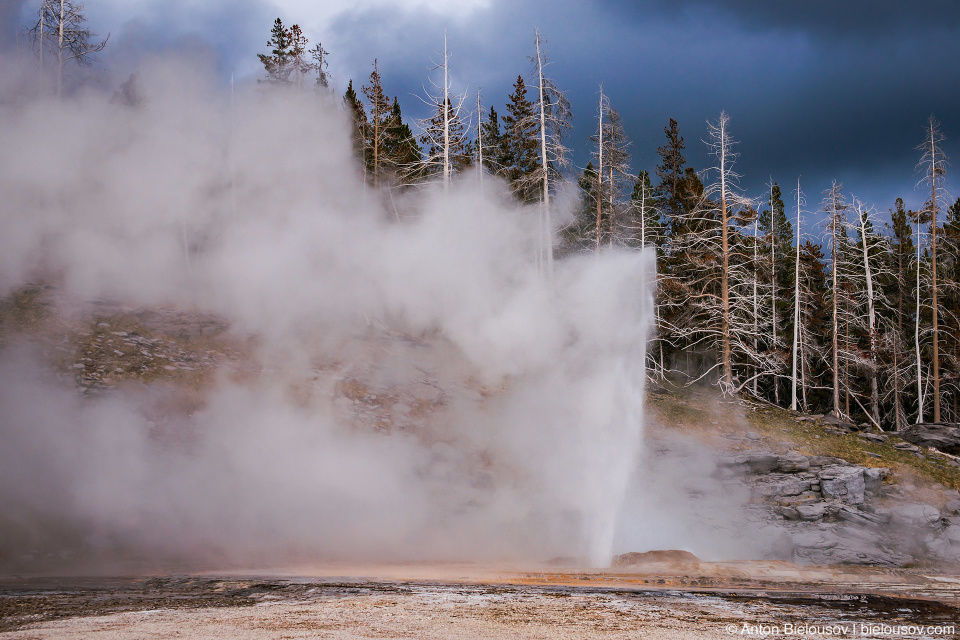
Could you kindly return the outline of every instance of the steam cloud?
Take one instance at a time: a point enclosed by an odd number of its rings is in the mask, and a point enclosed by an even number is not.
[[[63,101],[22,95],[27,78],[10,72],[0,107],[0,217],[0,295],[40,278],[54,278],[66,298],[201,310],[226,318],[236,334],[257,336],[265,372],[252,382],[218,381],[199,410],[177,418],[195,439],[189,447],[168,447],[152,436],[146,409],[155,392],[121,388],[99,399],[82,399],[51,372],[31,345],[11,343],[0,352],[0,561],[13,565],[32,552],[139,558],[246,565],[308,559],[488,559],[584,556],[599,564],[608,561],[640,441],[644,347],[652,308],[653,256],[614,252],[560,261],[552,279],[541,275],[534,260],[538,212],[510,204],[504,187],[488,178],[482,192],[468,176],[446,193],[432,189],[388,199],[365,187],[354,165],[345,116],[333,100],[248,87],[231,94],[185,61],[157,60],[138,71],[139,103],[130,107],[95,89]],[[397,429],[388,434],[359,430],[344,421],[332,393],[306,403],[291,400],[290,381],[308,379],[318,361],[338,361],[386,385],[409,380],[414,357],[423,371],[451,392],[434,425],[433,440]],[[402,336],[428,336],[424,348],[405,351]],[[496,389],[488,398],[474,392],[481,385]]]

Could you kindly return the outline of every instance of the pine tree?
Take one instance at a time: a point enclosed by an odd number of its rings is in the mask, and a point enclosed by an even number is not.
[[[521,202],[532,203],[538,201],[540,194],[540,184],[538,173],[540,168],[538,120],[534,112],[534,105],[527,97],[526,85],[522,76],[518,75],[513,92],[509,97],[506,114],[502,119],[504,129],[502,134],[503,148],[504,175],[513,188],[514,193]]]
[[[661,163],[656,166],[655,172],[659,180],[654,195],[658,203],[658,207],[670,224],[672,232],[676,232],[677,221],[682,217],[684,196],[685,169],[686,161],[682,153],[685,147],[684,138],[678,134],[678,122],[670,117],[668,126],[663,129],[668,140],[666,144],[658,148],[657,152],[661,159]]]
[[[484,145],[483,164],[492,175],[504,175],[504,145],[503,136],[500,129],[500,123],[497,111],[491,106],[488,116],[481,122],[481,133]]]
[[[369,81],[369,85],[363,85],[362,90],[369,104],[369,112],[367,118],[367,146],[370,151],[369,164],[368,168],[373,178],[374,187],[378,186],[383,168],[383,150],[387,137],[392,125],[393,109],[390,100],[384,92],[378,68],[378,63],[375,59]]]
[[[273,84],[285,84],[290,82],[290,77],[294,70],[292,48],[294,44],[291,32],[283,24],[279,16],[275,21],[271,30],[271,36],[267,43],[271,50],[269,54],[258,54],[258,58],[263,65],[268,76],[266,81]]]
[[[422,151],[415,138],[409,126],[403,122],[401,110],[398,101],[394,98],[383,147],[383,160],[385,168],[394,174],[403,186],[417,180],[419,176],[418,172],[422,165]]]
[[[289,57],[294,77],[294,83],[298,89],[302,89],[303,81],[303,77],[313,71],[316,67],[315,63],[309,61],[306,57],[308,53],[307,49],[308,41],[298,24],[293,24],[289,30],[290,44]]]
[[[577,253],[594,249],[594,237],[596,202],[597,172],[592,162],[589,162],[577,179],[578,191],[578,198],[573,220],[562,232],[562,253]]]
[[[330,78],[327,69],[329,65],[328,60],[329,53],[322,46],[319,42],[309,52],[314,61],[313,67],[317,72],[316,86],[321,90],[325,90],[329,89],[329,82]]]
[[[781,294],[783,282],[790,282],[794,269],[790,255],[793,251],[793,232],[791,224],[786,216],[781,190],[777,182],[772,182],[768,199],[769,208],[760,212],[757,223],[758,231],[763,234],[764,242],[761,252],[765,259],[763,267],[769,286],[769,303],[764,305],[766,311],[764,315],[769,318],[769,330],[767,334],[767,342],[768,356],[773,366],[771,373],[773,397],[774,403],[779,405],[779,380],[786,363],[786,352],[782,332],[787,327],[779,321],[785,315],[779,311],[785,302]]]
[[[364,172],[364,182],[366,179],[366,168],[368,164],[368,157],[367,136],[368,124],[365,109],[352,86],[352,80],[350,80],[343,99],[344,106],[348,113],[352,124],[351,131],[351,139],[354,152],[361,162]]]
[[[895,427],[898,432],[906,425],[906,409],[903,404],[911,369],[907,348],[906,319],[908,307],[912,298],[913,279],[911,269],[914,250],[910,217],[901,198],[895,200],[895,209],[891,210],[891,220],[888,224],[891,264],[891,272],[884,285],[886,296],[891,302],[894,314],[893,329],[886,334],[885,350],[890,360],[887,367],[888,393],[892,394]]]

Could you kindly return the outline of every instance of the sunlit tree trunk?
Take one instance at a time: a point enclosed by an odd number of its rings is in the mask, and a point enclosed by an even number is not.
[[[800,306],[800,258],[801,236],[801,196],[800,183],[798,178],[797,191],[797,214],[796,235],[797,241],[795,265],[794,323],[792,357],[791,388],[791,410],[797,411],[797,365],[801,317]]]
[[[871,369],[870,379],[871,389],[871,411],[874,422],[879,427],[880,418],[879,411],[879,396],[877,374],[876,341],[877,333],[873,279],[867,237],[866,217],[868,213],[858,204],[857,209],[863,256],[865,277],[867,292],[869,342]]]

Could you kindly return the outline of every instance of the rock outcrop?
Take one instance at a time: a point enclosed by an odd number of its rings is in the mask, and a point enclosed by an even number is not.
[[[933,447],[943,452],[953,455],[960,455],[960,424],[942,423],[922,423],[908,426],[899,433],[900,437],[907,442],[923,447]]]
[[[768,524],[778,524],[788,531],[790,560],[814,564],[860,564],[884,566],[899,566],[920,560],[960,562],[960,516],[960,499],[948,500],[942,510],[934,505],[917,501],[897,490],[888,490],[882,482],[891,474],[888,468],[855,465],[838,458],[818,456],[807,456],[794,452],[783,454],[760,450],[736,453],[722,460],[717,471],[723,478],[742,474],[750,488],[755,502],[765,506]]]

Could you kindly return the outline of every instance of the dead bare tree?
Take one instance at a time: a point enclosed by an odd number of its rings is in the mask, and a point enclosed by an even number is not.
[[[55,51],[57,58],[57,96],[62,97],[63,69],[65,60],[73,60],[80,65],[89,66],[96,54],[104,49],[109,39],[109,35],[99,42],[96,34],[86,27],[85,3],[74,0],[41,0],[37,21],[30,32],[39,48],[41,69],[43,65],[43,52],[45,47],[50,47]]]
[[[923,152],[918,168],[922,173],[921,184],[929,184],[931,195],[926,207],[931,220],[931,259],[932,337],[933,401],[933,422],[939,422],[941,412],[939,338],[939,328],[938,324],[939,310],[938,298],[937,253],[938,246],[937,236],[938,189],[942,191],[944,187],[947,159],[942,150],[942,144],[945,139],[941,131],[939,122],[931,115],[928,120],[924,142],[917,148]]]
[[[427,97],[423,99],[424,103],[436,108],[436,112],[432,118],[420,119],[417,123],[421,131],[420,142],[428,147],[422,162],[424,170],[428,173],[440,169],[444,191],[449,188],[455,168],[454,163],[463,164],[471,159],[466,154],[467,129],[460,117],[466,98],[466,92],[451,95],[447,38],[445,31],[442,62],[434,66],[431,70],[443,69],[443,81],[439,85],[431,80],[434,92],[427,91]]]
[[[543,49],[543,40],[538,30],[535,30],[535,43],[536,55],[530,59],[534,63],[537,76],[538,97],[536,107],[539,114],[540,166],[535,173],[539,173],[542,184],[541,193],[541,234],[543,251],[546,255],[547,274],[553,274],[554,245],[551,203],[551,195],[556,185],[562,178],[562,172],[569,164],[568,157],[569,151],[562,141],[572,126],[572,113],[570,104],[564,93],[557,88],[554,82],[545,76],[544,69],[549,64]]]

